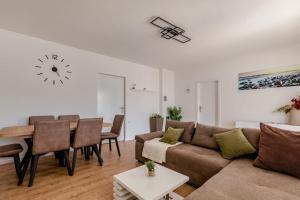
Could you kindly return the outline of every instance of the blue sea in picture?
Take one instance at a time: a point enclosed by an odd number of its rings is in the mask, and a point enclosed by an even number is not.
[[[257,89],[270,88],[287,87],[296,86],[300,86],[300,70],[296,69],[298,70],[291,70],[293,71],[288,70],[284,71],[276,72],[263,73],[263,70],[261,74],[258,73],[260,72],[244,73],[239,75],[239,90],[246,90]]]

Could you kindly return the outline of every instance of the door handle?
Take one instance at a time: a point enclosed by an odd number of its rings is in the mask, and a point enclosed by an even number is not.
[[[202,106],[199,106],[199,112],[202,112]]]

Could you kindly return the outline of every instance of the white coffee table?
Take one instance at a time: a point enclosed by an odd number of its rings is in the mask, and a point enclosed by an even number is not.
[[[189,177],[162,166],[160,165],[156,165],[155,176],[150,178],[148,175],[147,169],[144,165],[119,174],[114,176],[114,200],[130,200],[134,199],[147,200],[152,200],[171,199],[175,200],[184,198],[173,192],[173,191],[188,181]]]

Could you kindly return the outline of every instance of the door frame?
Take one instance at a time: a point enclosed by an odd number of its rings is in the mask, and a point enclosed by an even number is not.
[[[195,95],[195,105],[196,109],[195,118],[198,123],[200,121],[199,116],[199,111],[200,95],[198,91],[199,91],[199,84],[204,83],[212,82],[216,82],[217,84],[217,112],[216,121],[216,125],[219,126],[221,122],[221,90],[220,88],[221,84],[219,80],[210,80],[206,81],[202,81],[196,82],[195,87],[196,88]]]
[[[123,92],[124,90],[124,100],[123,98],[124,104],[124,121],[123,125],[124,131],[124,135],[122,140],[125,141],[126,141],[126,119],[127,113],[126,98],[126,77],[124,76],[122,76],[111,74],[99,72],[99,73],[96,74],[103,75],[114,77],[122,78],[124,83],[123,86],[124,84]]]

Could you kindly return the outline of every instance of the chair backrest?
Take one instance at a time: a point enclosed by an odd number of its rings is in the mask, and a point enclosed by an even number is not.
[[[119,137],[121,130],[124,119],[124,115],[115,115],[112,128],[111,129],[111,133],[117,134]]]
[[[33,145],[32,149],[33,155],[46,153],[65,150],[70,148],[70,122],[67,120],[60,120],[56,121],[50,120],[52,121],[38,121],[34,124]]]
[[[34,122],[41,121],[46,121],[55,120],[55,117],[51,115],[46,115],[48,116],[30,116],[29,119],[29,125],[33,125],[36,123]]]
[[[101,135],[103,122],[103,118],[92,118],[90,119],[80,119],[78,122],[73,144],[72,146],[75,148],[77,148],[85,146],[89,146],[94,145],[99,143],[101,139]]]
[[[80,117],[79,115],[60,115],[59,117],[58,115],[58,120],[69,120],[71,122],[79,122],[77,121],[81,118]]]

